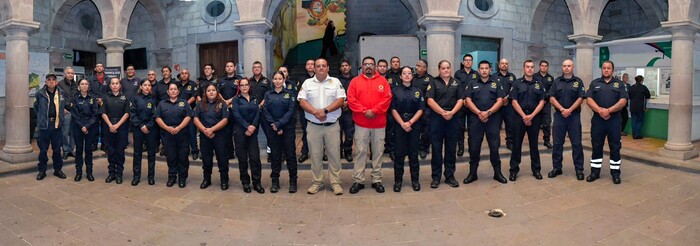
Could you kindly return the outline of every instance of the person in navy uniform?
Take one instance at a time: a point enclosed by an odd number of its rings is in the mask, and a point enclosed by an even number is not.
[[[218,81],[216,77],[214,76],[215,70],[214,65],[210,63],[208,63],[204,65],[203,70],[203,77],[198,78],[197,89],[196,98],[197,96],[197,101],[199,101],[206,98],[206,87],[208,87],[208,85],[213,84],[217,86]]]
[[[231,137],[227,127],[229,115],[230,115],[228,106],[219,95],[216,84],[209,84],[207,87],[203,88],[205,92],[204,99],[197,103],[194,112],[194,124],[200,132],[199,140],[201,144],[203,168],[203,173],[204,179],[199,189],[205,189],[211,185],[211,178],[213,167],[213,158],[215,153],[220,176],[220,186],[222,190],[227,190],[229,186],[229,152],[228,141]]]
[[[391,160],[394,161],[395,151],[395,147],[394,138],[395,132],[398,128],[397,124],[391,114],[387,112],[387,121],[385,133],[385,146],[384,153],[388,153]],[[401,67],[400,58],[394,55],[390,60],[390,69],[384,75],[392,90],[401,83]]]
[[[550,149],[553,147],[550,141],[551,137],[551,126],[552,122],[551,115],[551,105],[549,100],[545,100],[545,105],[543,109],[540,113],[542,118],[541,127],[543,135],[543,145]],[[539,70],[534,76],[536,81],[539,81],[547,92],[549,92],[554,80],[553,76],[548,73],[549,65],[548,61],[542,59],[539,64]]]
[[[624,83],[613,76],[614,65],[612,61],[606,61],[602,63],[601,71],[602,77],[596,79],[591,82],[588,89],[585,93],[587,102],[594,114],[591,120],[591,137],[592,143],[591,172],[585,181],[592,182],[599,178],[603,155],[603,148],[607,137],[610,150],[610,171],[614,185],[621,183],[620,173],[621,158],[620,154],[621,144],[621,110],[625,110],[625,106],[627,102],[628,94],[627,88]]]
[[[38,173],[35,179],[40,180],[46,178],[46,173],[48,158],[47,152],[50,144],[53,152],[52,156],[54,172],[53,175],[65,180],[66,176],[62,171],[63,160],[61,154],[61,150],[63,143],[62,126],[64,119],[64,112],[67,100],[63,91],[57,87],[58,82],[55,74],[50,73],[46,75],[45,86],[37,92],[33,107],[35,109],[37,120],[37,124],[39,131],[38,146],[40,152],[38,158]]]
[[[431,188],[438,188],[442,174],[443,163],[445,167],[444,175],[445,177],[445,183],[452,187],[458,187],[459,184],[454,177],[456,157],[456,145],[459,126],[459,122],[455,117],[459,111],[463,104],[463,100],[464,88],[462,88],[457,80],[451,77],[452,71],[450,62],[446,60],[442,60],[438,65],[440,76],[431,82],[427,89],[427,103],[432,111],[429,125],[436,126],[431,128],[432,138],[432,158],[431,162],[432,176]],[[444,145],[444,157],[443,154],[443,143]]]
[[[307,122],[308,122],[305,118],[305,111],[301,107],[297,107],[299,108],[299,121],[303,132],[302,137],[302,146],[300,155],[298,159],[298,163],[302,163],[309,158],[309,153],[307,137]],[[315,61],[314,59],[308,59],[305,64],[305,71],[302,76],[297,79],[297,86],[298,90],[301,90],[303,84],[306,80],[315,77],[314,65]]]
[[[506,139],[506,145],[507,149],[512,150],[513,142],[513,122],[514,114],[513,109],[511,103],[510,93],[512,86],[516,79],[515,75],[509,72],[509,64],[508,60],[504,58],[499,61],[498,67],[498,71],[493,74],[493,79],[497,82],[501,84],[505,93],[505,97],[503,101],[502,110],[502,121],[505,125]]]
[[[120,84],[121,82],[122,93],[127,96],[128,99],[131,100],[136,96],[138,89],[140,89],[140,85],[141,79],[136,76],[134,65],[128,64],[125,69],[126,77],[121,79]]]
[[[456,72],[454,76],[461,84],[465,88],[473,81],[478,79],[478,73],[472,69],[473,63],[473,56],[470,54],[464,54],[461,66],[462,68]],[[457,156],[464,156],[465,138],[466,125],[465,122],[467,117],[471,117],[471,114],[467,108],[463,107],[459,113],[458,120],[460,120],[459,127],[457,147]]]
[[[263,67],[261,62],[255,61],[252,66],[253,76],[249,78],[251,85],[251,94],[256,98],[260,99],[259,103],[259,107],[261,110],[264,103],[263,99],[266,92],[272,89],[271,82],[266,77],[262,75]],[[271,150],[268,143],[266,148],[267,156],[267,161],[269,164],[271,155]],[[268,126],[268,123],[264,117],[260,117],[260,124],[264,126]],[[261,130],[267,139],[269,132],[267,127],[262,127]]]
[[[279,180],[283,156],[286,160],[287,168],[289,172],[289,193],[297,193],[297,168],[295,136],[295,120],[294,115],[296,108],[296,101],[294,98],[293,92],[286,89],[285,84],[284,73],[280,72],[276,72],[273,76],[273,82],[274,88],[266,93],[264,99],[265,102],[262,110],[263,116],[269,124],[267,127],[269,132],[267,139],[271,149],[271,166],[272,170],[271,177],[271,185],[270,192],[277,193],[280,188]]]
[[[554,147],[553,145],[552,158],[553,170],[547,174],[549,178],[554,178],[559,175],[563,174],[562,168],[563,156],[563,147],[566,135],[568,133],[572,148],[572,158],[575,170],[577,180],[583,180],[584,176],[582,139],[582,131],[580,115],[581,111],[580,107],[584,99],[585,88],[582,80],[573,74],[574,66],[574,62],[570,59],[566,59],[562,64],[562,75],[553,81],[552,86],[548,92],[549,100],[554,108],[553,133]]]
[[[236,74],[236,65],[234,61],[227,61],[225,65],[225,75],[218,79],[217,88],[220,94],[229,107],[231,106],[233,101],[234,97],[238,95],[239,91],[239,81],[243,78]],[[229,147],[229,159],[236,159],[236,154],[233,136],[227,143]],[[235,131],[234,124],[227,124],[229,134],[234,135]],[[234,119],[229,119],[230,121]]]
[[[251,175],[254,190],[262,195],[265,191],[261,184],[261,165],[258,140],[257,136],[258,132],[260,113],[259,106],[260,100],[251,94],[251,85],[248,79],[244,78],[239,81],[240,92],[233,100],[231,113],[234,120],[234,140],[239,161],[239,165],[240,179],[242,183],[244,192],[251,193]],[[251,170],[250,175],[248,171],[249,166]]]
[[[289,78],[288,66],[283,65],[278,68],[278,72],[282,72],[284,75],[285,82],[284,84],[284,88],[293,94],[295,97],[295,99],[298,92],[298,91],[296,87],[296,83],[291,81]]]
[[[161,128],[161,135],[165,149],[168,167],[168,180],[165,186],[172,187],[177,181],[179,188],[185,188],[188,176],[189,162],[188,156],[189,150],[189,132],[187,128],[193,114],[192,110],[185,100],[178,98],[179,92],[179,86],[175,83],[168,83],[168,91],[169,99],[160,102],[155,112],[156,122]]]
[[[526,134],[528,138],[530,151],[531,169],[533,175],[536,179],[541,180],[542,176],[540,172],[541,168],[540,157],[538,148],[539,134],[541,126],[542,117],[540,113],[545,105],[546,96],[546,92],[543,84],[534,78],[534,61],[530,60],[526,60],[523,64],[523,68],[524,76],[513,83],[511,92],[512,104],[516,116],[513,123],[513,128],[514,144],[510,161],[510,170],[509,181],[516,181],[521,159],[523,141]]]
[[[127,98],[121,91],[121,83],[119,78],[110,78],[109,87],[111,91],[103,96],[103,103],[100,109],[101,117],[104,122],[105,138],[105,144],[108,157],[108,163],[109,174],[105,182],[109,183],[115,180],[117,184],[122,184],[122,178],[125,159],[125,149],[128,144],[128,133],[129,129],[128,125],[130,101]]]
[[[180,82],[178,83],[180,92],[179,98],[187,101],[188,105],[193,108],[195,104],[197,95],[197,86],[194,81],[189,80],[190,76],[189,70],[183,68],[179,74]],[[199,157],[199,149],[197,143],[197,138],[196,136],[197,130],[192,120],[188,127],[189,135],[189,142],[191,151],[191,155],[193,160],[197,160]]]
[[[71,111],[72,119],[71,124],[73,137],[76,147],[75,165],[76,169],[76,174],[74,181],[79,182],[82,178],[82,167],[84,163],[86,167],[86,178],[90,181],[94,181],[93,170],[93,155],[91,147],[94,142],[97,141],[97,119],[99,108],[96,98],[89,93],[90,82],[86,79],[81,79],[78,86],[79,92],[73,96],[71,104]]]
[[[465,104],[474,115],[470,118],[469,127],[469,138],[470,171],[468,175],[462,183],[467,184],[472,183],[478,179],[477,172],[484,135],[486,136],[490,154],[490,159],[494,172],[494,180],[505,184],[508,180],[502,175],[501,168],[501,162],[498,150],[500,145],[500,127],[503,115],[502,111],[500,110],[506,95],[502,85],[496,81],[494,77],[489,75],[491,71],[491,65],[488,61],[482,60],[479,64],[478,68],[479,74],[479,79],[473,82],[466,90],[466,95]]]
[[[425,106],[424,96],[421,89],[412,84],[413,78],[412,69],[406,66],[401,69],[401,77],[402,83],[393,89],[393,97],[391,105],[391,115],[396,120],[398,128],[395,134],[395,147],[394,172],[395,182],[393,188],[393,192],[401,192],[404,169],[404,162],[407,155],[409,159],[409,163],[412,187],[414,191],[419,191],[421,188],[419,181],[419,164],[418,155],[420,131],[421,124],[417,124],[421,119]]]
[[[429,121],[430,112],[429,107],[425,107],[423,113],[419,122],[419,128],[420,132],[419,141],[420,141],[418,154],[421,159],[425,159],[426,158],[430,148],[431,139],[430,138],[430,128],[428,123]],[[415,86],[421,90],[421,94],[425,97],[428,87],[430,83],[434,78],[433,76],[427,73],[428,63],[424,59],[419,59],[416,63],[415,70],[415,74],[413,77],[412,85]]]
[[[347,100],[343,104],[341,116],[339,120],[341,131],[340,130],[341,150],[341,158],[343,157],[349,162],[353,161],[352,151],[353,143],[353,138],[355,130],[355,126],[352,117],[352,112],[349,108],[347,104]],[[348,60],[342,60],[340,64],[340,75],[338,78],[342,85],[345,90],[346,94],[349,87],[351,81],[354,77],[351,73],[352,68]]]
[[[130,110],[130,119],[133,131],[133,146],[134,150],[133,159],[133,171],[134,175],[132,180],[131,185],[135,186],[139,184],[141,175],[141,165],[143,149],[145,143],[148,154],[148,172],[147,179],[149,185],[155,185],[155,157],[160,138],[160,134],[159,129],[155,122],[155,113],[157,102],[153,93],[153,84],[147,79],[140,82],[140,88],[136,93],[132,100],[132,104]]]
[[[109,78],[104,73],[104,64],[100,62],[97,62],[94,68],[94,76],[89,77],[91,94],[97,98],[99,106],[102,104],[102,96],[109,92]],[[101,143],[100,148],[101,150],[105,150],[104,137],[105,133],[109,131],[105,128],[102,120],[98,120],[98,141],[93,143],[92,150],[96,150],[98,142]]]

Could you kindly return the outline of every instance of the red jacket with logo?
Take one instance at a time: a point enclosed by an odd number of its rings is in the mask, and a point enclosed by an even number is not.
[[[374,76],[370,78],[363,74],[353,78],[349,85],[347,97],[347,103],[352,112],[353,121],[359,126],[366,128],[382,128],[386,127],[386,115],[389,109],[392,96],[390,87],[387,80],[382,76],[375,72]],[[376,115],[372,119],[365,117],[365,111],[370,110]]]

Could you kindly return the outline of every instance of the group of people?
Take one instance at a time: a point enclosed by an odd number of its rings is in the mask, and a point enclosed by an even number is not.
[[[305,72],[296,82],[288,78],[288,69],[284,65],[272,75],[272,82],[262,75],[262,63],[256,62],[252,65],[253,77],[244,78],[237,75],[235,61],[226,62],[225,75],[216,78],[213,64],[203,66],[203,76],[196,81],[189,80],[189,70],[183,69],[175,80],[168,66],[161,68],[162,78],[159,82],[153,69],[143,81],[135,76],[134,66],[127,66],[125,79],[105,77],[103,64],[97,63],[94,76],[76,81],[73,69],[65,68],[65,78],[59,82],[55,74],[47,74],[45,86],[38,92],[34,103],[39,131],[39,181],[46,176],[49,144],[53,151],[53,175],[63,179],[67,176],[61,171],[63,159],[75,155],[76,183],[82,179],[84,163],[88,181],[94,181],[92,153],[100,140],[108,155],[109,175],[104,182],[122,184],[126,148],[129,143],[128,132],[133,131],[132,144],[134,148],[132,186],[140,184],[142,152],[148,152],[148,185],[155,185],[155,157],[160,145],[164,147],[160,154],[166,156],[168,168],[167,186],[187,187],[190,153],[193,159],[202,158],[204,178],[199,188],[206,189],[211,183],[215,155],[223,191],[229,187],[229,160],[238,157],[240,177],[244,192],[263,192],[258,134],[260,128],[267,139],[272,172],[270,192],[279,192],[282,161],[286,162],[289,175],[289,193],[297,192],[297,163],[311,159],[312,182],[306,193],[314,194],[324,189],[323,161],[328,161],[330,188],[335,195],[343,194],[340,178],[342,157],[354,164],[350,193],[356,193],[365,188],[365,172],[368,155],[371,162],[371,187],[381,193],[385,191],[382,181],[381,156],[388,152],[394,164],[394,193],[402,190],[405,160],[408,156],[412,189],[419,192],[419,159],[431,152],[431,188],[438,188],[442,180],[451,187],[460,186],[454,176],[456,157],[464,154],[465,131],[469,156],[469,173],[462,183],[468,184],[478,179],[477,173],[484,136],[487,142],[495,180],[502,183],[517,181],[524,137],[528,135],[532,174],[537,179],[542,179],[538,146],[540,129],[544,132],[545,145],[553,149],[551,179],[563,173],[563,146],[567,133],[571,143],[575,173],[578,180],[584,180],[580,109],[584,99],[594,113],[591,123],[592,156],[590,173],[586,180],[591,183],[600,177],[605,138],[610,146],[610,167],[613,183],[620,184],[620,147],[622,111],[626,111],[629,90],[641,91],[641,99],[632,97],[632,107],[650,97],[641,76],[636,76],[637,84],[631,88],[613,76],[614,64],[610,61],[603,62],[602,77],[594,80],[586,91],[583,81],[573,74],[574,64],[569,58],[562,63],[562,75],[556,79],[547,73],[549,65],[545,60],[539,63],[540,72],[535,73],[535,61],[527,60],[523,63],[523,76],[518,78],[508,71],[508,60],[500,59],[497,72],[492,73],[490,62],[480,61],[476,71],[472,70],[473,58],[469,53],[463,57],[462,67],[453,75],[452,64],[447,59],[438,63],[439,75],[435,78],[427,73],[428,63],[424,60],[418,60],[414,68],[400,65],[399,57],[377,61],[372,57],[363,57],[359,76],[353,76],[350,62],[341,60],[338,79],[329,75],[328,61],[323,58],[306,61]],[[506,145],[512,152],[508,179],[501,173],[500,144],[500,126],[505,123]],[[296,159],[296,111],[304,133],[301,155]],[[641,122],[634,124],[634,137],[640,136]],[[633,112],[633,122],[644,115]],[[552,124],[550,117],[550,108],[554,109]],[[554,142],[550,143],[550,124]]]

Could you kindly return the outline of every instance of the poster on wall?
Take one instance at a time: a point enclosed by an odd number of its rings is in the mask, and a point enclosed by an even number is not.
[[[327,26],[330,21],[333,21],[336,31],[341,30],[345,30],[345,12],[346,0],[297,0],[298,5],[296,14],[297,18],[297,43],[302,43],[311,40],[323,38]]]
[[[29,52],[29,70],[27,83],[28,83],[29,92],[29,96],[33,96],[44,83],[44,79],[49,70],[49,53],[43,53]],[[3,73],[0,77],[0,97],[6,97],[6,92],[5,90],[6,86],[6,77]],[[4,50],[0,50],[0,71],[6,71],[6,54]]]
[[[660,72],[659,79],[659,91],[661,95],[668,95],[670,94],[671,80],[671,68],[661,68],[659,74]]]
[[[112,78],[116,77],[121,79],[121,67],[117,67],[105,67],[104,69],[104,73],[106,77]]]

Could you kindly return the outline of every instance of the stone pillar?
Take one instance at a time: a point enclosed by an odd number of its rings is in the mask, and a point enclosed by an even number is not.
[[[166,66],[171,66],[172,54],[172,49],[170,48],[162,48],[151,53],[155,55],[157,66],[158,68],[154,69],[158,72],[160,72],[160,68]]]
[[[110,38],[106,38],[97,40],[98,44],[105,46],[106,50],[106,67],[120,67],[121,72],[123,75],[123,61],[124,47],[131,44],[131,40],[123,38],[115,37]]]
[[[593,62],[594,43],[602,39],[602,37],[598,35],[580,34],[569,35],[568,38],[576,43],[576,48],[574,68],[574,75],[582,79],[586,88],[588,88],[593,79],[594,79],[592,75],[595,68]],[[582,104],[581,119],[583,138],[590,138],[590,120],[593,114],[591,110],[585,102]]]
[[[677,22],[665,22],[661,25],[672,33],[672,42],[671,77],[673,81],[671,88],[669,100],[669,119],[668,138],[663,148],[660,148],[659,153],[661,156],[675,159],[686,160],[697,157],[699,152],[691,142],[693,103],[693,53],[694,45],[695,35],[700,29],[700,24],[690,21],[679,21]]]
[[[243,67],[245,76],[249,77],[253,76],[251,67],[252,67],[253,62],[258,61],[264,64],[268,64],[268,57],[266,51],[267,46],[266,43],[266,37],[273,24],[265,19],[261,19],[257,20],[244,20],[235,22],[235,26],[243,33],[243,62],[242,66],[239,64],[238,68]],[[237,73],[241,73],[240,69]],[[271,68],[264,68],[269,70]]]
[[[29,132],[30,113],[28,84],[29,64],[29,34],[39,28],[39,23],[35,22],[9,20],[0,24],[0,29],[5,35],[6,47],[5,92],[6,96],[5,115],[5,136],[6,142],[0,154],[0,159],[10,163],[18,163],[32,161],[36,161],[37,155],[31,146]]]
[[[418,24],[425,27],[426,41],[427,45],[427,60],[429,64],[428,73],[434,76],[438,77],[439,75],[438,63],[442,60],[447,60],[452,63],[453,71],[459,68],[458,64],[454,64],[455,60],[455,30],[458,24],[462,21],[463,17],[451,15],[447,16],[437,15],[425,15],[418,20]]]

